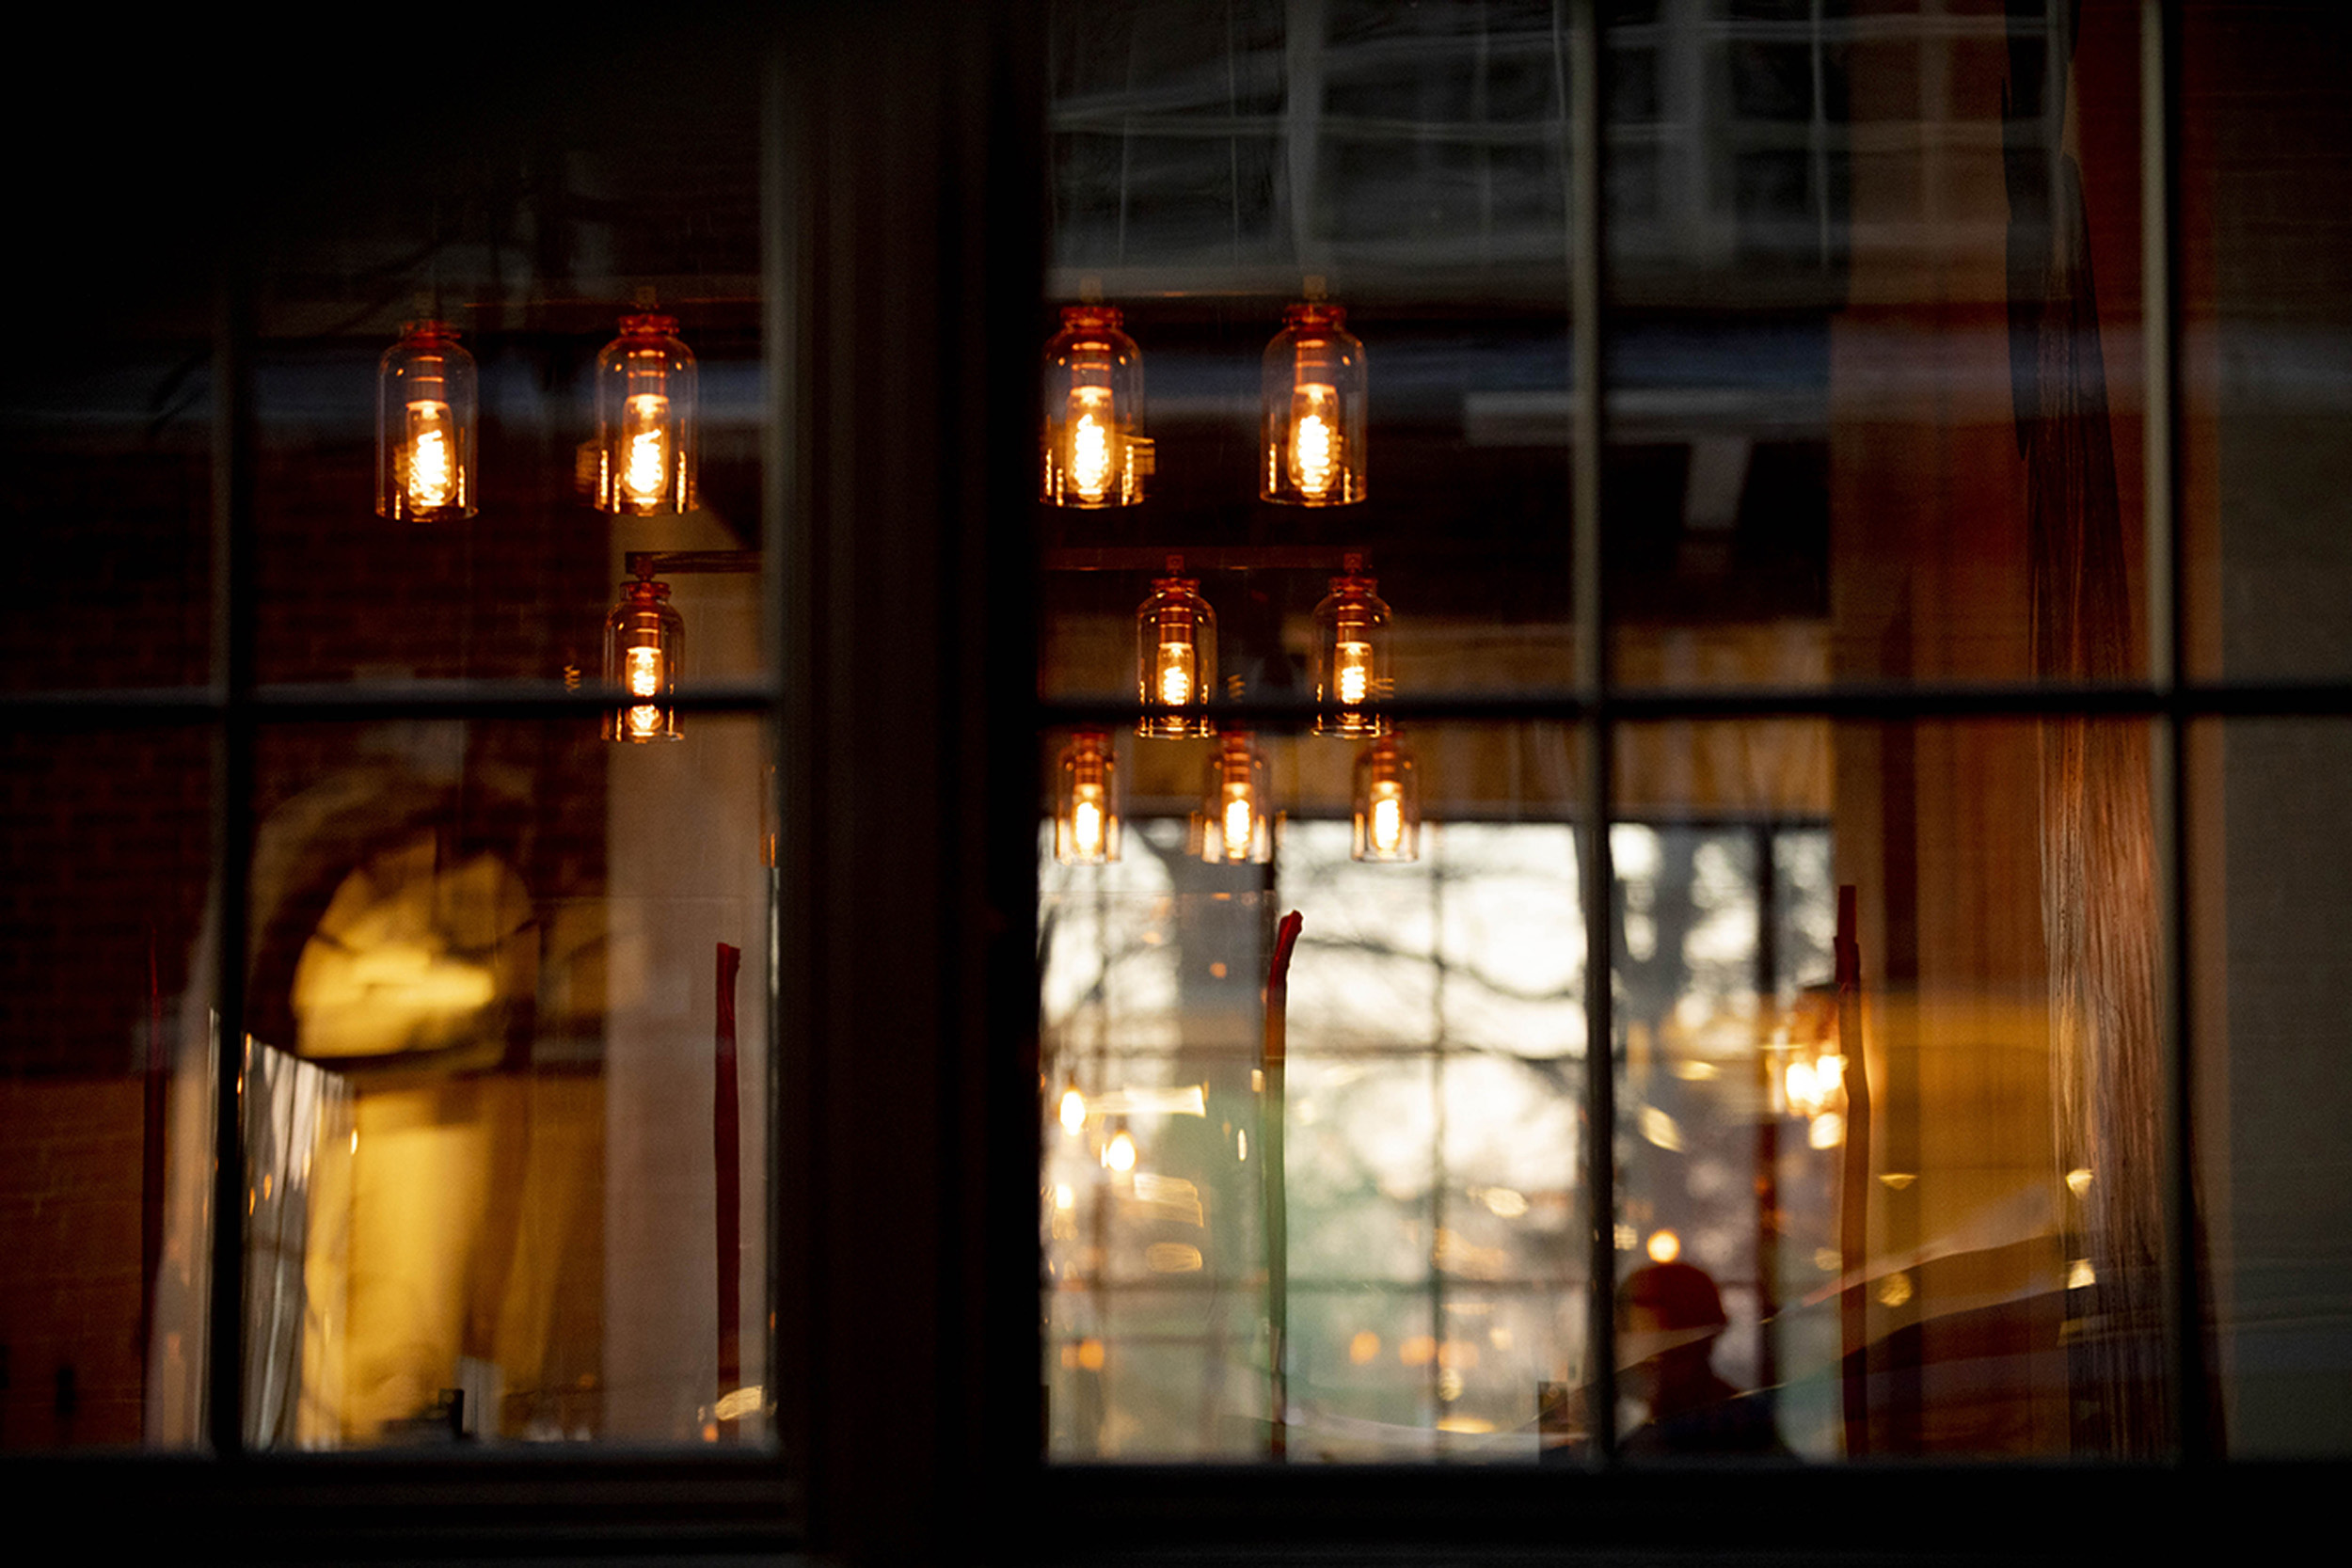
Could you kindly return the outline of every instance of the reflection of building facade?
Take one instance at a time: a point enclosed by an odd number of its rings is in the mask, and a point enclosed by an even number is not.
[[[654,46],[622,92],[594,49],[532,39],[498,105],[438,84],[398,134],[314,97],[318,145],[237,164],[225,293],[166,172],[90,218],[88,274],[44,282],[75,308],[26,328],[54,381],[8,396],[8,509],[33,591],[0,633],[10,932],[0,947],[0,1443],[60,1498],[147,1497],[202,1544],[253,1528],[290,1555],[512,1548],[810,1549],[851,1561],[1509,1549],[1883,1547],[1948,1516],[1954,1550],[1992,1555],[2045,1460],[2122,1461],[2079,1481],[2119,1513],[2258,1485],[2233,1469],[2178,1484],[2173,1454],[2341,1459],[2352,1299],[2337,1162],[2345,681],[2342,333],[2352,124],[2332,105],[2341,26],[2184,7],[2156,110],[2142,114],[2137,7],[1647,5],[1259,4],[821,12]],[[1369,499],[1312,508],[1261,502],[1260,361],[1288,306],[1327,288],[1370,361]],[[449,316],[482,364],[479,515],[427,524],[371,518],[376,356],[421,314]],[[702,362],[702,463],[684,515],[597,505],[591,367],[644,288]],[[1150,400],[1074,507],[1041,505],[1030,389],[1058,308],[1098,293],[1141,348]],[[758,552],[761,571],[672,583],[688,655],[675,745],[600,740],[597,630],[645,551]],[[1213,606],[1221,653],[1185,684],[1222,733],[1139,736],[1135,607],[1162,579]],[[1694,1478],[1652,1466],[1661,1356],[1738,1403],[1696,1426],[1803,1467]],[[1320,691],[1318,604],[1376,573],[1383,662],[1341,702]],[[1372,725],[1373,711],[1413,757],[1413,852],[1364,857],[1359,810]],[[1112,849],[1059,855],[1042,804],[1081,733]],[[1232,755],[1247,809],[1204,827],[1204,766]],[[2170,261],[2180,313],[2143,309],[2151,257]],[[1712,1291],[1619,1300],[1641,1270]],[[1576,179],[1583,125],[1602,127],[1597,191]],[[1606,103],[1580,100],[1596,10]],[[2142,211],[2144,163],[2174,182],[2170,212]]]

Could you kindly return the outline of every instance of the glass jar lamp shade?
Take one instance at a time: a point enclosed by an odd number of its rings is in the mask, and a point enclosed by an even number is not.
[[[1076,732],[1061,753],[1057,767],[1055,817],[1055,854],[1063,864],[1101,864],[1120,859],[1120,825],[1115,761],[1107,730],[1087,729]]]
[[[681,673],[683,646],[683,619],[668,602],[670,588],[665,582],[642,578],[624,583],[622,600],[606,622],[603,668],[606,686],[626,700],[604,716],[604,738],[631,744],[681,738],[678,712],[673,703]]]
[[[1360,341],[1344,329],[1344,308],[1317,301],[1288,306],[1283,328],[1269,344],[1263,359],[1261,498],[1268,501],[1312,506],[1353,504],[1366,499],[1366,434],[1367,381],[1364,352]]]
[[[1215,721],[1197,709],[1213,696],[1218,670],[1216,616],[1192,579],[1173,575],[1153,581],[1152,592],[1136,611],[1138,694],[1142,711],[1136,733],[1147,737],[1180,737],[1215,735]]]
[[[1362,750],[1355,763],[1352,800],[1351,853],[1358,862],[1404,863],[1417,860],[1421,820],[1419,784],[1413,757],[1409,750],[1392,736],[1383,736]]]
[[[596,493],[598,509],[617,515],[656,515],[688,512],[694,508],[698,407],[697,371],[694,356],[675,335],[675,319],[649,313],[623,317],[620,336],[598,354],[595,373],[598,430]]]
[[[1269,775],[1266,760],[1247,734],[1228,734],[1209,760],[1201,805],[1195,818],[1192,847],[1201,860],[1209,863],[1265,863],[1272,859]]]
[[[478,421],[477,371],[472,356],[458,343],[456,331],[442,322],[427,320],[406,325],[400,339],[379,360],[376,514],[389,519],[420,522],[453,521],[475,515],[475,454]]]
[[[1045,348],[1042,377],[1042,499],[1059,507],[1096,508],[1133,505],[1143,500],[1145,477],[1153,470],[1153,444],[1142,433],[1143,381],[1140,355],[1134,341],[1120,330],[1121,314],[1116,308],[1082,304],[1062,309],[1062,328]]]
[[[1393,695],[1390,643],[1391,611],[1376,593],[1376,580],[1358,574],[1359,559],[1348,557],[1346,575],[1330,579],[1328,594],[1314,610],[1313,682],[1317,712],[1315,733],[1353,737],[1373,737],[1390,733],[1390,721],[1378,707]]]

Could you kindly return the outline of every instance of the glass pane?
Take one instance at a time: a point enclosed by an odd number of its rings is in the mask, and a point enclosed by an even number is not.
[[[1118,740],[1113,758],[1127,786],[1115,861],[1066,864],[1050,824],[1041,835],[1046,1380],[1054,1458],[1535,1459],[1539,1387],[1581,1378],[1585,1252],[1581,1222],[1582,935],[1575,839],[1563,804],[1575,791],[1572,748],[1560,727],[1450,724],[1413,732],[1421,819],[1413,860],[1359,861],[1349,810],[1351,745],[1313,736],[1257,736],[1276,822],[1264,862],[1212,863],[1191,809],[1213,741]],[[1302,924],[1273,1003],[1266,989],[1281,917],[1295,911]]]
[[[756,49],[729,55],[673,47],[631,55],[625,114],[609,113],[610,98],[510,81],[495,110],[442,102],[323,188],[287,196],[303,219],[275,234],[261,268],[256,363],[258,658],[263,683],[478,680],[593,686],[604,677],[604,631],[635,552],[738,551],[729,578],[673,562],[652,570],[683,615],[685,680],[756,679],[763,667],[756,590],[764,401],[760,374]],[[624,319],[669,324],[625,335]]]
[[[2136,721],[2056,720],[1859,724],[1802,721],[1629,728],[1622,751],[1615,863],[1620,1052],[1620,1431],[1629,1455],[1720,1454],[2155,1457],[2172,1445],[2162,1285],[2161,1017],[2147,726]],[[1740,764],[1663,781],[1656,769],[1676,756]]]
[[[2247,13],[2200,6],[2182,12],[2183,293],[2189,319],[2183,357],[2185,417],[2183,447],[2191,572],[2184,595],[2194,615],[2187,652],[2199,674],[2241,679],[2342,679],[2352,673],[2352,647],[2343,609],[2352,586],[2352,532],[2344,526],[2352,479],[2352,392],[2341,346],[2352,323],[2352,119],[2335,83],[2346,62],[2346,41],[2334,19],[2288,8]]]
[[[2083,5],[2072,34],[2050,38],[2042,8],[1751,6],[1703,0],[1691,6],[1640,8],[1608,32],[1611,343],[1606,554],[1616,675],[1626,685],[1694,689],[1890,681],[2065,681],[2137,679],[2146,671],[2141,460],[2137,7]]]
[[[1562,690],[1573,679],[1568,510],[1565,40],[1549,7],[1185,5],[1057,7],[1051,37],[1052,260],[1041,348],[1089,295],[1113,308],[1142,369],[1141,412],[1116,436],[1146,442],[1139,493],[1041,504],[1038,530],[1047,547],[1041,692],[1054,698],[1133,698],[1135,619],[1156,577],[1191,578],[1215,615],[1222,657],[1207,674],[1215,694],[1278,703],[1309,695],[1313,610],[1352,557],[1393,611],[1393,694]],[[1361,458],[1363,489],[1304,490],[1274,420],[1324,388],[1344,404],[1346,378],[1285,356],[1286,311],[1316,298],[1341,310],[1363,380],[1364,426],[1334,448],[1342,472]],[[1045,392],[1045,429],[1078,428],[1067,376]]]
[[[210,671],[212,624],[212,320],[199,281],[158,288],[162,302],[134,313],[110,297],[98,319],[48,309],[22,312],[17,372],[0,392],[0,524],[9,537],[18,589],[0,632],[0,692],[175,687],[202,683]]]
[[[5,841],[6,939],[0,942],[0,1446],[14,1449],[198,1445],[202,1441],[214,1105],[211,940],[205,932],[213,737],[202,728],[121,732],[13,733],[0,749],[0,814],[12,827]]]
[[[2352,1109],[2352,1059],[2345,1053],[2341,994],[2352,967],[2352,926],[2344,917],[2352,879],[2342,826],[2352,801],[2352,724],[2333,720],[2211,721],[2197,732],[2192,781],[2201,800],[2190,891],[2197,901],[2195,1013],[2203,1267],[2219,1397],[2218,1445],[2232,1454],[2337,1458],[2352,1450],[2352,1199],[2343,1132]]]
[[[771,786],[757,721],[691,715],[674,745],[603,742],[594,720],[269,728],[262,737],[252,894],[254,941],[246,1081],[247,1432],[257,1445],[308,1449],[481,1439],[485,1441],[766,1442],[768,1016],[765,999],[771,871],[763,863],[762,792]]]

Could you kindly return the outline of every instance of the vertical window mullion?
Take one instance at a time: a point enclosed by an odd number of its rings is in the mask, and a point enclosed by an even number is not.
[[[1571,513],[1579,721],[1582,755],[1581,863],[1585,946],[1586,1095],[1585,1171],[1589,1240],[1586,1411],[1594,1451],[1607,1464],[1615,1455],[1614,1240],[1614,1061],[1609,934],[1613,879],[1608,833],[1613,740],[1608,703],[1607,638],[1602,590],[1603,297],[1601,30],[1595,0],[1577,0],[1573,11],[1566,113],[1570,122],[1570,327],[1573,357]]]
[[[2191,832],[2186,796],[2190,738],[2179,442],[2182,388],[2178,359],[2182,304],[2179,289],[2179,67],[2177,10],[2157,0],[2143,0],[2140,15],[2143,315],[2146,414],[2144,446],[2150,678],[2162,702],[2152,776],[2152,825],[2159,887],[2160,1014],[2167,1134],[2163,1151],[2175,1447],[2184,1458],[2204,1457],[2213,1446],[2206,1395],[2203,1312],[2192,1143],[2195,1083],[2189,1025],[2192,1003],[2188,849]]]
[[[243,1454],[244,1164],[241,1117],[253,788],[257,737],[253,700],[256,641],[254,325],[252,265],[243,245],[230,242],[220,259],[214,355],[213,547],[213,683],[221,704],[215,775],[213,954],[214,1169],[208,1321],[206,1326],[206,1427],[215,1451],[227,1458]]]

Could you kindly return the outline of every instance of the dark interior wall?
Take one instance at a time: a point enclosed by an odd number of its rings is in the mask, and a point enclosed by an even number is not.
[[[2352,536],[2344,513],[2352,480],[2352,111],[2340,87],[2352,59],[2341,17],[2330,8],[2273,5],[2193,8],[2185,27],[2185,197],[2209,212],[2209,227],[2192,223],[2185,272],[2191,320],[2190,456],[2190,493],[2214,496],[2217,581],[2199,646],[2229,679],[2344,680],[2352,670]],[[2196,863],[2207,897],[2226,893],[2226,937],[2219,936],[2226,1039],[2206,1038],[2207,1052],[2227,1051],[2227,1101],[2207,1123],[2208,1185],[2230,1450],[2249,1454],[2342,1453],[2352,1448],[2352,1369],[2343,1352],[2352,1319],[2352,1175],[2344,1130],[2352,1114],[2352,722],[2314,717],[2219,722],[2219,798],[2203,805],[2205,839],[2222,853]]]

